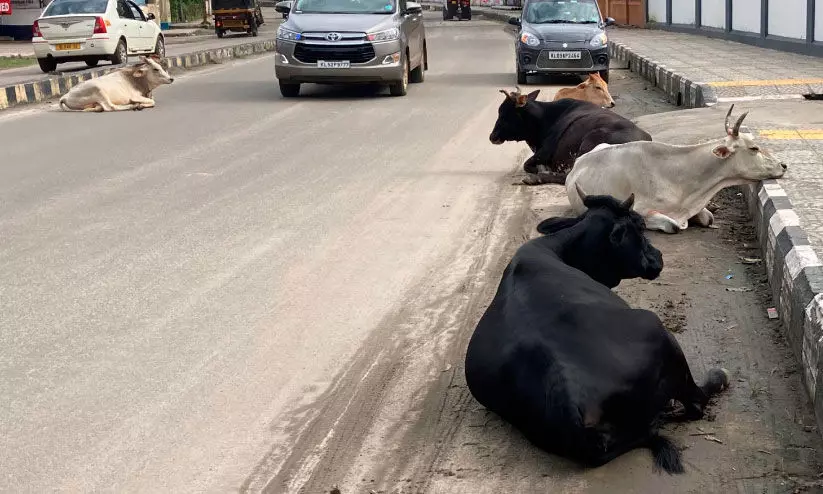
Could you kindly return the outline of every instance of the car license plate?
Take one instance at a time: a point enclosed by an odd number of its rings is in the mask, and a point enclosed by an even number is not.
[[[549,59],[556,60],[577,60],[581,59],[581,51],[549,51]]]
[[[343,68],[350,68],[350,61],[329,61],[317,60],[317,67],[320,68],[338,69]]]
[[[57,44],[56,46],[56,50],[60,51],[75,50],[79,50],[81,46],[80,43],[63,43],[61,44]]]

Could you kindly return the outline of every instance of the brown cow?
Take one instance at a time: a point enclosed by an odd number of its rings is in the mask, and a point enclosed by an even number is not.
[[[566,98],[587,101],[605,108],[613,108],[615,103],[608,90],[608,84],[603,80],[599,74],[595,72],[588,75],[586,80],[574,88],[563,88],[557,91],[553,101]]]

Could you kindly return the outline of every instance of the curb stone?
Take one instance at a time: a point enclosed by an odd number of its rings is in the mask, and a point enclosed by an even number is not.
[[[788,342],[800,365],[803,382],[812,401],[819,425],[823,423],[823,375],[820,371],[823,366],[823,283],[823,264],[814,251],[786,192],[776,180],[767,180],[758,184],[743,186],[743,192],[757,231],[757,235],[773,296]]]
[[[788,196],[777,180],[767,180],[762,182],[741,187],[750,214],[757,231],[758,242],[767,273],[774,301],[788,342],[801,368],[802,380],[813,404],[818,424],[818,431],[823,434],[823,339],[823,264],[813,249]],[[665,93],[672,104],[691,108],[710,107],[718,104],[715,90],[708,85],[692,80],[667,68],[664,64],[636,53],[628,46],[620,43],[609,42],[609,54],[614,59],[628,64],[630,70],[639,74]]]
[[[120,66],[92,70],[79,73],[54,76],[47,79],[16,84],[0,88],[0,110],[20,106],[26,104],[42,102],[67,93],[73,87],[85,81],[104,75],[120,68]],[[164,58],[171,73],[178,73],[196,67],[272,51],[275,49],[275,40],[271,39],[194,52]]]
[[[637,73],[660,89],[667,95],[669,103],[678,106],[689,108],[709,107],[717,104],[716,94],[713,88],[705,84],[693,81],[669,69],[661,62],[655,61],[634,52],[626,44],[609,41],[609,54],[611,59],[627,64],[630,70]]]

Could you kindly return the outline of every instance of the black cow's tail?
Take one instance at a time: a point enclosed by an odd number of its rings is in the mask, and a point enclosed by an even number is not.
[[[654,432],[649,438],[647,446],[651,450],[654,460],[654,465],[656,470],[661,469],[670,474],[680,474],[685,472],[681,461],[681,455],[679,450],[674,443],[667,438]]]

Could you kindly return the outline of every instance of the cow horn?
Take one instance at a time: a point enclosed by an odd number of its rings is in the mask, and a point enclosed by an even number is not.
[[[727,113],[727,114],[725,118],[724,127],[727,133],[727,134],[731,134],[730,129],[731,131],[730,122],[730,117],[734,107],[734,104],[732,104]]]
[[[622,207],[629,210],[633,207],[635,200],[635,195],[636,194],[632,193],[631,194],[627,200],[626,200],[622,203]]]
[[[747,116],[748,112],[744,112],[738,119],[735,124],[733,129],[732,134],[735,138],[739,136],[739,131],[742,123],[746,116]]]
[[[587,195],[582,189],[579,184],[575,183],[576,190],[581,199],[584,203],[587,199]]]

